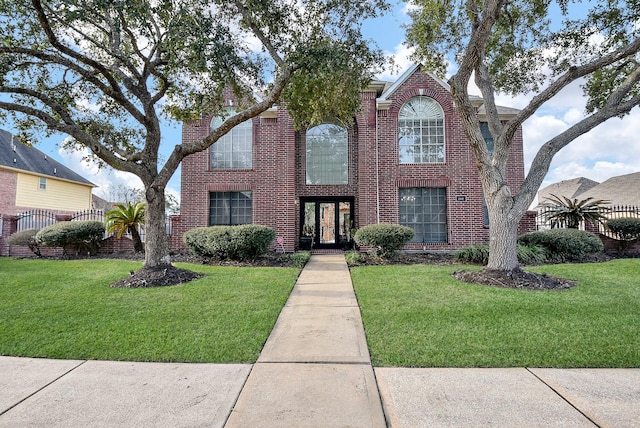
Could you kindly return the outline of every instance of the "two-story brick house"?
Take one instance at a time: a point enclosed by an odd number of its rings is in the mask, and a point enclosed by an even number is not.
[[[488,237],[486,209],[474,158],[463,130],[447,84],[415,65],[393,83],[375,81],[361,94],[362,108],[350,124],[327,122],[296,132],[286,108],[273,108],[235,128],[208,150],[187,157],[182,164],[181,215],[174,224],[174,246],[185,231],[194,227],[223,224],[257,223],[273,227],[287,252],[299,247],[301,236],[312,236],[314,248],[339,248],[351,235],[354,229],[374,223],[398,223],[411,227],[417,234],[407,249],[452,250],[487,241]],[[508,183],[516,189],[524,179],[521,129],[516,135],[511,154]],[[200,120],[183,124],[183,142],[202,140],[220,120],[204,114]],[[478,119],[483,122],[482,99],[471,100],[478,106]],[[500,111],[506,120],[516,110],[504,108]],[[225,101],[231,107],[237,103],[231,98]]]

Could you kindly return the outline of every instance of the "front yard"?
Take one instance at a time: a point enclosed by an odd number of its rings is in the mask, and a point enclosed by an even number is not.
[[[118,260],[78,260],[72,261],[22,260],[0,257],[0,355],[77,359],[232,363],[237,362],[255,362],[296,280],[299,268],[227,267],[181,264],[177,266],[204,273],[206,277],[179,286],[137,289],[110,288],[110,283],[128,275],[130,271],[140,268],[141,263]]]
[[[374,366],[445,367],[640,367],[640,259],[624,259],[604,263],[549,265],[530,269],[537,272],[578,280],[580,284],[566,291],[528,291],[480,286],[456,281],[451,275],[452,271],[471,267],[458,265],[400,265],[352,267],[352,277],[362,314]],[[134,289],[110,288],[109,284],[141,266],[139,262],[106,259],[65,261],[0,258],[0,355],[77,359],[242,363],[255,362],[299,273],[298,268],[219,266],[178,263],[179,267],[205,273],[205,277],[180,286]]]
[[[577,280],[580,284],[566,291],[528,291],[480,286],[452,280],[451,273],[464,267],[423,265],[407,266],[369,266],[352,268],[352,278],[362,313],[373,364],[379,366],[438,367],[640,367],[640,259],[623,259],[602,263],[549,265],[526,269],[537,272]]]

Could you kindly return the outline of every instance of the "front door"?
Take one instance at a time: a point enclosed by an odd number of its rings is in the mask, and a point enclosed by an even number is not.
[[[301,238],[307,237],[311,238],[313,248],[345,248],[348,244],[351,238],[351,230],[353,227],[353,198],[336,198],[326,197],[324,198],[301,198],[301,229],[300,234]]]

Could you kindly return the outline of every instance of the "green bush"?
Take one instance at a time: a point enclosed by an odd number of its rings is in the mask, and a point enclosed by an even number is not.
[[[70,249],[79,254],[84,253],[95,254],[104,236],[105,231],[105,227],[102,222],[88,220],[90,221],[69,221],[61,222],[45,227],[38,232],[35,237],[37,244],[50,247],[63,247],[63,254],[68,254]]]
[[[216,226],[196,228],[187,231],[183,236],[183,241],[194,253],[203,257],[208,257],[217,259],[252,260],[261,255],[266,253],[269,247],[275,238],[275,231],[271,228],[264,226],[252,224],[234,226]]]
[[[489,256],[489,244],[479,244],[470,246],[455,253],[455,259],[460,262],[487,265]],[[531,265],[543,263],[547,260],[545,247],[535,245],[525,245],[517,244],[517,257],[520,264],[527,265]]]
[[[374,255],[385,258],[393,256],[399,250],[405,246],[414,236],[414,231],[408,227],[395,224],[377,224],[361,227],[355,234],[354,238],[357,244],[361,246],[365,246],[369,247]]]
[[[311,252],[309,251],[299,251],[288,255],[289,260],[291,261],[294,266],[299,268],[303,268],[309,260],[311,256]]]
[[[19,232],[17,232],[9,236],[7,240],[8,245],[13,246],[27,246],[36,256],[42,256],[37,242],[35,238],[36,234],[38,233],[38,229],[30,229]]]
[[[624,217],[626,218],[611,219],[606,222],[606,226],[612,233],[616,234],[619,239],[624,240],[629,240],[640,239],[640,218],[628,217]]]
[[[364,260],[364,258],[362,254],[358,251],[353,250],[351,251],[347,251],[345,254],[345,259],[347,263],[349,266],[361,264]]]
[[[575,229],[550,229],[552,230],[530,232],[519,237],[518,242],[523,245],[535,245],[543,247],[547,250],[547,257],[554,261],[578,261],[588,254],[595,253],[603,251],[604,247],[600,239],[592,233]]]

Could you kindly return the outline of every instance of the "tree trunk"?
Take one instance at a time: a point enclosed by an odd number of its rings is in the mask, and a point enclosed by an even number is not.
[[[146,197],[147,207],[145,213],[145,231],[146,235],[145,254],[145,267],[155,267],[170,264],[170,260],[168,240],[165,221],[165,209],[164,188],[160,188],[152,186],[147,188],[145,195]]]
[[[489,216],[489,232],[490,236],[489,249],[489,256],[488,263],[486,268],[490,270],[497,270],[510,271],[518,267],[517,250],[517,231],[520,219],[523,215],[516,212],[512,205],[510,197],[496,197],[492,203],[488,204]]]

